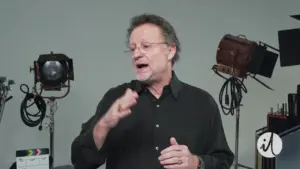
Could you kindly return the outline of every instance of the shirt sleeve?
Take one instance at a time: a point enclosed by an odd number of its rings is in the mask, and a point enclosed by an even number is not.
[[[234,155],[232,151],[230,149],[227,142],[220,114],[220,112],[216,103],[212,96],[210,96],[209,101],[210,106],[211,108],[210,112],[212,115],[210,121],[210,128],[209,130],[211,131],[205,148],[207,153],[200,155],[201,158],[205,164],[205,169],[230,169],[234,159]]]
[[[111,93],[112,89],[107,92],[99,103],[97,107],[95,115],[88,120],[87,122],[82,125],[82,128],[80,134],[76,137],[72,143],[71,148],[71,159],[73,166],[74,164],[75,169],[96,169],[105,163],[107,155],[108,149],[108,143],[107,138],[100,150],[98,150],[94,141],[93,134],[93,129],[97,122],[107,111],[113,102],[113,98],[111,97]]]

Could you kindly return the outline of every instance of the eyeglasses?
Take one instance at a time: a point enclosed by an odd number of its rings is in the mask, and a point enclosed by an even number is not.
[[[154,48],[155,45],[166,44],[167,44],[166,42],[154,43],[147,42],[143,42],[139,47],[137,45],[133,47],[129,47],[129,50],[123,52],[133,54],[136,49],[140,50],[138,51],[144,54],[150,51]]]

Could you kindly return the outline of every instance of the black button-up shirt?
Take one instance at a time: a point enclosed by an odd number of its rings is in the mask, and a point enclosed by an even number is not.
[[[186,145],[192,153],[201,157],[205,163],[205,169],[229,169],[233,162],[234,156],[227,143],[219,111],[216,103],[212,96],[203,90],[180,81],[173,71],[173,76],[170,84],[164,88],[162,96],[158,99],[153,96],[144,85],[135,80],[129,83],[125,83],[109,90],[97,106],[96,114],[82,126],[82,131],[72,144],[72,162],[76,169],[95,169],[102,165],[106,162],[106,169],[159,169],[163,168],[158,159],[162,150],[170,146],[170,138],[174,136],[179,144]],[[100,118],[109,108],[116,99],[123,95],[128,87],[138,92],[139,96],[137,104],[132,109],[131,115],[121,120],[117,126],[110,131],[101,149],[98,151],[94,142],[92,131],[96,123]]]

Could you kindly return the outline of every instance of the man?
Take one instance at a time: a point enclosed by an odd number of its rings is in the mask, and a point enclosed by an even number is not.
[[[95,169],[102,165],[106,162],[106,169],[158,169],[163,168],[186,169],[229,169],[234,157],[227,143],[217,105],[211,95],[204,91],[180,81],[173,70],[173,66],[179,58],[180,44],[173,28],[167,21],[159,16],[148,14],[133,17],[128,32],[128,43],[133,64],[137,79],[110,89],[104,96],[98,105],[96,113],[91,119],[82,126],[82,131],[72,144],[72,162],[76,169]]]

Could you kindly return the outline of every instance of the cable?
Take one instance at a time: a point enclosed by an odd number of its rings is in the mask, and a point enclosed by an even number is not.
[[[20,110],[21,118],[25,125],[29,126],[30,127],[35,127],[39,125],[39,130],[42,130],[42,123],[46,115],[47,106],[45,101],[41,96],[33,94],[34,93],[29,93],[29,88],[26,84],[22,84],[20,87],[20,90],[27,95],[25,97],[21,104]],[[36,105],[39,111],[37,112],[38,113],[32,114],[27,111],[27,107],[28,108],[34,105],[34,104]],[[28,102],[32,100],[33,98],[34,102],[29,105],[27,105]],[[26,89],[25,91],[23,88],[24,86]],[[35,120],[33,120],[33,118],[38,118]]]
[[[243,82],[244,79],[240,80],[240,79],[233,76],[229,78],[227,78],[221,75],[217,70],[217,65],[214,65],[212,69],[213,69],[215,73],[226,80],[224,84],[222,86],[219,95],[219,101],[222,110],[225,115],[230,115],[228,114],[234,115],[235,111],[235,109],[239,107],[241,104],[241,103],[243,96],[243,92],[247,93],[247,90]],[[223,98],[225,98],[225,103],[223,103]]]
[[[9,100],[12,98],[10,98],[11,96],[8,98],[7,98],[9,91],[7,87],[3,84],[0,84],[0,122],[2,121],[3,113],[4,113],[4,109],[5,105],[9,98]]]
[[[1,101],[5,102],[8,94],[8,91],[6,89],[4,85],[0,84],[0,97]]]
[[[0,85],[0,97],[1,101],[3,101],[5,103],[7,99],[8,93],[9,93],[8,90],[7,90],[5,85],[1,84]]]

